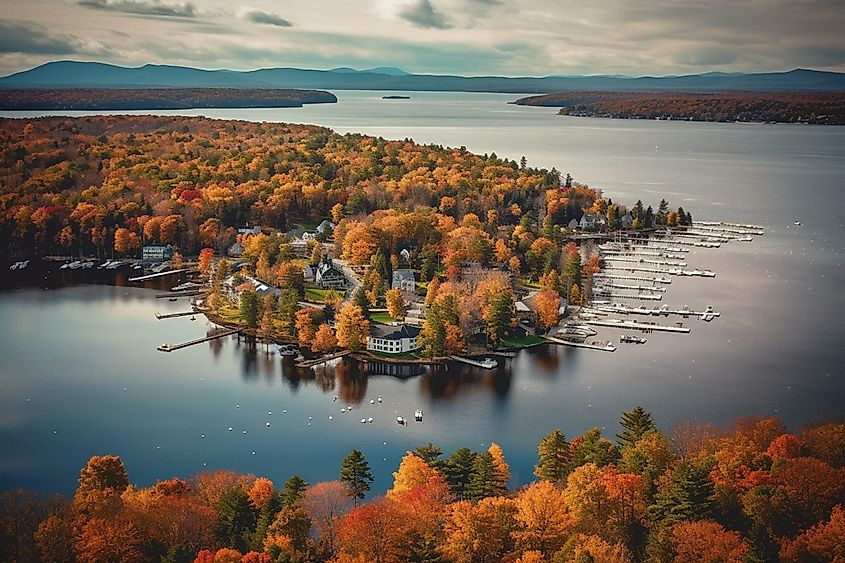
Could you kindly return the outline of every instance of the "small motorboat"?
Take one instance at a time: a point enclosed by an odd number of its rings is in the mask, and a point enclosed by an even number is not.
[[[396,420],[399,425],[406,425],[406,421],[403,416],[398,416]]]
[[[414,415],[416,423],[417,422],[422,422],[423,418],[423,410],[421,409],[417,409]]]
[[[646,343],[647,339],[639,337],[630,335],[621,335],[620,338],[620,342],[625,343],[629,343],[642,344]]]
[[[794,221],[793,225],[797,226],[801,226],[801,221]]]

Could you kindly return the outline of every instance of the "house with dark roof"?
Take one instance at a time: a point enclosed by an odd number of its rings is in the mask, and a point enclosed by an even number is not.
[[[330,258],[326,258],[318,264],[315,273],[315,282],[325,289],[346,289],[348,281],[340,268],[336,267]]]
[[[597,230],[602,227],[607,225],[607,220],[605,216],[601,215],[584,214],[581,219],[579,223],[580,228],[584,230]]]
[[[236,303],[240,303],[240,296],[246,291],[253,291],[262,299],[268,295],[278,298],[280,294],[280,289],[252,276],[240,274],[235,274],[223,281],[223,287]]]
[[[420,328],[406,325],[397,326],[374,324],[371,330],[371,335],[367,340],[367,350],[377,352],[391,354],[407,353],[419,349],[419,344],[418,339],[420,332]]]

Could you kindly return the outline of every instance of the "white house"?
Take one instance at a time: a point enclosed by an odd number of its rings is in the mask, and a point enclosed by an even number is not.
[[[229,294],[232,299],[239,303],[241,294],[245,291],[255,291],[261,299],[268,295],[278,298],[280,294],[279,288],[275,287],[252,276],[236,274],[224,280],[223,284],[224,288]],[[240,284],[235,285],[235,281],[239,277]]]
[[[404,325],[399,327],[384,325],[374,325],[372,329],[372,333],[367,340],[367,350],[372,351],[391,354],[407,353],[419,349],[418,337],[420,333],[420,328]]]
[[[416,285],[414,273],[412,270],[406,269],[398,269],[393,271],[391,288],[395,289],[399,289],[407,296],[414,296],[416,293]]]
[[[581,219],[579,223],[580,228],[586,230],[596,230],[603,226],[607,226],[607,220],[605,216],[599,215],[584,214]]]

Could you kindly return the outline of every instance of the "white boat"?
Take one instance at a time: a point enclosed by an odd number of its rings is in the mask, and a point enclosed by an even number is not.
[[[423,413],[422,409],[417,409],[414,414],[415,420],[417,422],[422,422],[423,418]]]
[[[78,269],[81,267],[82,263],[81,261],[73,261],[68,264],[66,264],[67,268],[74,270]]]
[[[625,343],[629,343],[642,344],[646,343],[647,339],[639,337],[630,335],[621,335],[620,338],[620,342]]]
[[[406,424],[406,420],[402,416],[398,416],[397,419],[397,423],[401,425],[405,425]]]
[[[99,265],[97,268],[100,269],[104,269],[109,267],[110,265],[111,267],[112,262],[111,260],[107,260]]]
[[[794,221],[793,225],[794,224],[796,226],[801,226],[801,221]]]

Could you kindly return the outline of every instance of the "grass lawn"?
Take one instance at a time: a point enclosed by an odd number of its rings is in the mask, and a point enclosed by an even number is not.
[[[371,313],[370,318],[374,321],[378,323],[385,324],[389,324],[395,322],[395,319],[385,312],[379,312],[375,313]]]
[[[310,288],[305,288],[305,300],[310,302],[321,303],[325,301],[325,297],[329,291],[333,291],[328,289]]]
[[[537,288],[541,288],[541,286],[538,282],[534,282],[526,279],[517,279],[517,283],[526,287]]]
[[[501,347],[507,348],[528,346],[546,341],[542,337],[531,335],[527,336],[512,338],[502,338]]]

